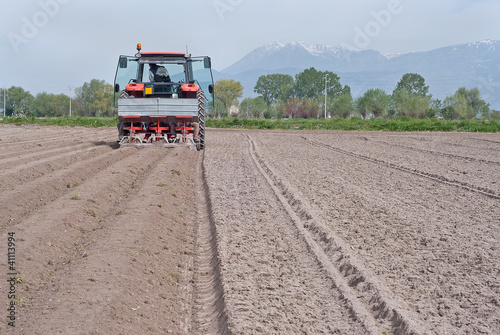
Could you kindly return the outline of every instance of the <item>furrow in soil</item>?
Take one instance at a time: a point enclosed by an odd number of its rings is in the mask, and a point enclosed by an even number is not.
[[[353,313],[352,303],[336,288],[329,275],[320,265],[291,217],[253,161],[248,143],[242,135],[235,133],[226,133],[221,136],[211,137],[211,145],[205,153],[206,177],[210,194],[220,253],[220,264],[228,313],[228,323],[232,333],[263,333],[270,334],[307,332],[316,333],[361,334],[373,333],[374,326],[370,320],[360,319],[361,315]]]
[[[250,132],[263,160],[276,175],[294,191],[287,192],[293,195],[298,207],[311,207],[318,218],[325,224],[327,232],[345,241],[353,256],[375,276],[363,279],[377,281],[377,287],[386,287],[395,301],[408,311],[407,321],[420,320],[430,334],[457,334],[478,333],[495,334],[500,328],[500,311],[497,297],[500,289],[498,262],[500,258],[498,243],[500,228],[496,223],[500,218],[498,199],[396,168],[384,163],[399,165],[406,160],[405,167],[422,171],[433,171],[440,175],[447,169],[483,170],[485,182],[495,185],[496,167],[459,160],[447,165],[448,157],[435,157],[419,163],[402,150],[383,152],[375,141],[365,140],[359,137],[402,138],[402,135],[386,134],[331,132],[274,132]],[[325,143],[334,143],[341,151],[332,150],[304,139],[302,136]],[[427,139],[437,136],[440,141],[449,142],[459,134],[425,135]],[[462,181],[476,186],[476,178],[472,172],[463,176]],[[352,285],[363,290],[363,285],[354,275]],[[484,138],[495,138],[495,135],[485,134]],[[352,267],[344,266],[345,271],[352,271]],[[379,160],[363,159],[367,156]],[[437,140],[436,147],[443,148]],[[484,155],[489,161],[493,156]],[[462,139],[469,136],[460,134]],[[472,320],[466,324],[462,320]]]
[[[500,193],[487,187],[483,187],[468,183],[460,180],[450,179],[438,174],[426,172],[413,168],[409,168],[404,166],[392,163],[388,161],[377,158],[367,156],[345,150],[314,140],[310,140],[306,138],[306,140],[310,141],[313,145],[325,147],[325,148],[368,161],[406,172],[438,182],[448,185],[462,188],[469,191],[474,192],[496,199],[500,199]]]
[[[418,316],[412,315],[405,303],[399,303],[390,298],[394,295],[382,284],[378,278],[367,270],[365,266],[354,257],[348,244],[329,231],[314,207],[293,188],[287,181],[280,177],[278,172],[272,170],[259,154],[259,148],[251,138],[247,136],[252,149],[252,157],[280,200],[288,210],[296,223],[304,238],[320,264],[329,274],[341,292],[350,303],[353,309],[353,313],[361,316],[360,319],[370,319],[372,333],[379,333],[381,329],[391,334],[422,334],[427,332]]]
[[[78,198],[72,199],[64,195],[25,218],[15,227],[17,236],[22,236],[20,256],[24,260],[18,270],[24,278],[19,292],[26,298],[20,311],[23,328],[29,334],[67,333],[76,334],[128,334],[133,326],[133,333],[192,333],[191,309],[193,292],[192,285],[194,267],[193,254],[196,233],[192,218],[196,217],[194,172],[196,152],[182,149],[176,152],[163,148],[131,149],[123,161],[105,167],[91,179],[77,186]]]
[[[205,172],[203,155],[201,153],[198,158],[196,173],[197,195],[197,207],[198,209],[195,257],[195,271],[194,282],[195,292],[193,310],[194,328],[192,333],[201,334],[230,334],[227,321],[227,312],[224,294],[223,281],[219,266],[220,262],[217,238],[215,224],[212,211],[211,199],[205,176]]]

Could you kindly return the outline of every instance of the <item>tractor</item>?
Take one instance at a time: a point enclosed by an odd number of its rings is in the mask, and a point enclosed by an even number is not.
[[[118,109],[118,141],[120,145],[130,144],[139,146],[154,144],[162,144],[167,147],[180,146],[187,146],[197,150],[204,150],[206,142],[206,132],[205,119],[208,111],[213,104],[213,80],[211,68],[211,59],[205,56],[201,57],[193,57],[186,53],[164,52],[142,52],[142,46],[137,44],[137,53],[133,56],[120,56],[118,63],[114,84],[115,98],[115,105]]]

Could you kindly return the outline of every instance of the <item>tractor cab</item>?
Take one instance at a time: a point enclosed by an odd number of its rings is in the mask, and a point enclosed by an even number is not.
[[[119,122],[118,127],[118,143],[123,144],[133,143],[138,144],[161,142],[168,145],[177,144],[194,144],[198,150],[203,149],[205,144],[205,116],[213,105],[213,79],[211,69],[211,61],[209,57],[193,57],[185,53],[163,52],[141,52],[141,45],[137,44],[137,53],[133,56],[120,56],[117,68],[114,87],[115,93],[115,105],[118,109]]]
[[[134,98],[152,98],[156,97],[171,98],[193,98],[196,92],[195,88],[200,88],[204,91],[208,106],[213,105],[213,81],[211,69],[211,61],[209,57],[192,57],[184,53],[150,52],[140,52],[142,48],[138,44],[138,53],[134,56],[120,56],[115,79],[115,108],[119,98],[127,95]]]

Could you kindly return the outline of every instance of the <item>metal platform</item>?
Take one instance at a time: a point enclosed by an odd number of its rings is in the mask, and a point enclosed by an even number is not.
[[[131,98],[127,99],[118,99],[118,116],[160,116],[189,117],[198,117],[198,99],[161,98]]]
[[[138,138],[135,142],[131,142],[132,139],[126,135],[119,143],[120,147],[125,147],[129,146],[141,148],[152,147],[156,146],[157,147],[159,146],[167,148],[173,148],[186,147],[193,150],[197,151],[197,146],[195,142],[189,137],[186,142],[176,142],[172,143],[161,141],[163,142],[144,142]]]

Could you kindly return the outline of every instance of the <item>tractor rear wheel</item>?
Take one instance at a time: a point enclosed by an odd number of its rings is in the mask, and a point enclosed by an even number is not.
[[[206,129],[205,120],[206,113],[205,108],[205,103],[206,101],[204,92],[200,89],[197,93],[198,105],[198,117],[199,127],[198,138],[199,142],[197,144],[197,149],[202,151],[205,147],[205,140],[206,142],[205,133],[205,127]]]
[[[122,90],[120,93],[120,94],[119,98],[122,99],[128,99],[129,97],[129,95],[127,91],[126,90]]]
[[[119,122],[117,123],[118,135],[118,142],[120,142],[124,136],[123,122]]]

